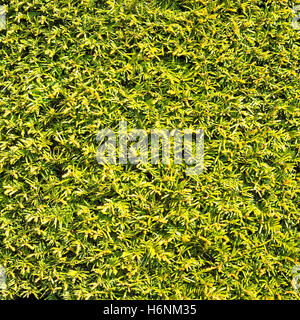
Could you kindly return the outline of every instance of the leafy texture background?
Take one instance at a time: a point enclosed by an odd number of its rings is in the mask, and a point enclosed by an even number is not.
[[[291,287],[292,267],[299,263],[299,214],[297,206],[297,182],[299,111],[299,32],[291,27],[293,2],[281,0],[194,1],[188,0],[174,1],[12,0],[7,3],[7,29],[0,32],[0,264],[6,268],[7,288],[1,294],[3,299],[23,297],[53,299],[298,299],[300,295]],[[189,177],[182,166],[150,165],[138,166],[99,166],[95,157],[97,148],[96,135],[100,128],[117,129],[120,119],[127,120],[130,128],[182,128],[202,128],[205,132],[205,170],[200,176]]]

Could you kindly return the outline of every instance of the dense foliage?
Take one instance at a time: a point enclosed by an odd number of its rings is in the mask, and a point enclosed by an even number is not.
[[[291,27],[293,2],[284,0],[178,0],[170,1],[12,0],[7,3],[7,29],[0,32],[0,264],[6,268],[7,289],[2,291],[2,299],[24,297],[55,299],[298,299],[299,295],[291,285],[293,266],[299,264],[299,214],[297,206],[297,182],[299,111],[299,32]],[[128,121],[130,128],[202,128],[205,132],[205,170],[200,176],[185,176],[184,166],[164,165],[99,165],[95,157],[97,149],[96,133],[102,128],[116,129],[121,118]]]

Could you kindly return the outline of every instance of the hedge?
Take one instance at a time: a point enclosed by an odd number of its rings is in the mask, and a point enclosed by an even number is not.
[[[7,287],[1,294],[2,299],[30,298],[35,299],[299,299],[299,292],[291,285],[293,267],[299,264],[299,175],[296,170],[299,166],[299,31],[291,26],[293,2],[285,0],[185,0],[163,1],[29,0],[2,1],[7,7],[7,28],[0,32],[0,264],[6,269]],[[96,160],[97,145],[96,136],[101,128],[117,129],[120,119],[127,120],[129,128],[203,129],[205,134],[205,167],[202,175],[186,176],[184,165],[100,165]]]

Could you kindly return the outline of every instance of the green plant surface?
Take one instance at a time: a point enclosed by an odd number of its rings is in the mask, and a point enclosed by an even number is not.
[[[299,32],[291,27],[293,2],[284,0],[119,1],[73,0],[12,0],[1,2],[7,5],[7,27],[0,34],[0,263],[6,270],[7,284],[1,299],[13,299],[22,297],[44,299],[299,299],[299,294],[292,286],[292,268],[299,263],[299,176],[296,171],[299,166]],[[127,120],[129,128],[203,129],[205,133],[205,169],[200,176],[186,176],[184,166],[164,165],[99,165],[96,160],[97,143],[96,138],[99,129],[106,128],[116,130],[120,119]]]

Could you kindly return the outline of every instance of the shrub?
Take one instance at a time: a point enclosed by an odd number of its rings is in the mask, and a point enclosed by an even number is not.
[[[297,210],[297,182],[299,111],[299,32],[290,27],[293,3],[283,0],[227,0],[176,1],[10,0],[7,9],[7,30],[0,30],[0,137],[1,210],[0,215],[0,264],[6,268],[7,288],[2,294],[3,299],[24,297],[55,299],[299,299],[299,294],[291,287],[292,267],[299,262],[299,214]],[[182,167],[161,165],[151,166],[99,166],[95,157],[97,148],[96,135],[100,128],[116,128],[120,119],[126,119],[131,128],[202,128],[205,132],[205,170],[200,176],[186,176]]]

